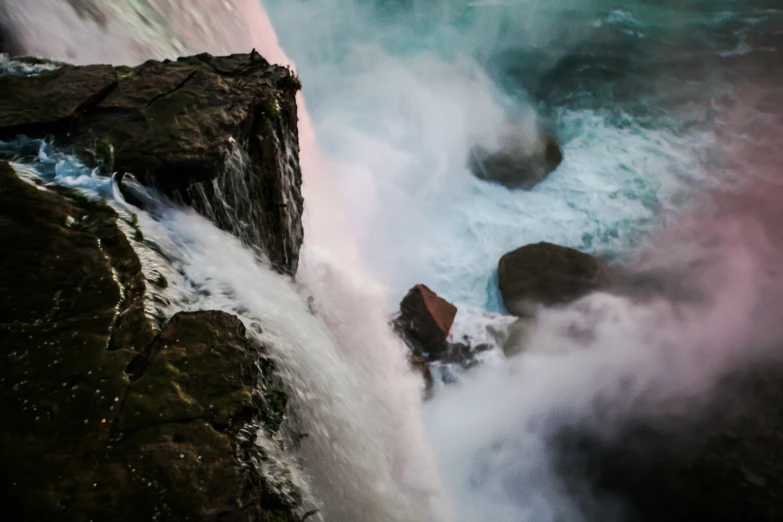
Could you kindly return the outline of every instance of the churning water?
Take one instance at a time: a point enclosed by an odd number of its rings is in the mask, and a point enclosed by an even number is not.
[[[311,316],[293,287],[258,264],[231,239],[197,217],[168,209],[157,233],[188,278],[211,289],[208,305],[239,313],[249,322],[258,321],[283,361],[304,422],[319,435],[303,446],[299,460],[327,520],[579,521],[623,519],[623,505],[566,484],[547,441],[563,426],[575,426],[610,441],[632,420],[664,420],[681,430],[710,407],[715,385],[727,371],[774,358],[781,341],[783,238],[778,230],[783,116],[781,109],[783,9],[773,0],[670,0],[665,2],[594,0],[267,0],[264,10],[256,0],[108,2],[79,13],[66,0],[0,0],[0,13],[10,29],[10,48],[76,62],[138,63],[149,57],[171,57],[191,52],[246,52],[254,47],[272,62],[295,63],[304,85],[300,129],[306,207],[305,244],[298,282],[317,304],[318,318]],[[521,356],[477,371],[442,392],[421,411],[418,384],[405,367],[402,347],[385,326],[387,314],[410,285],[423,282],[460,306],[463,325],[477,314],[501,311],[493,277],[497,260],[506,251],[542,239],[624,262],[625,270],[657,281],[655,295],[640,299],[595,294],[563,309],[541,311]],[[507,125],[554,136],[564,149],[564,163],[531,192],[515,192],[474,179],[465,166],[472,145],[496,142]]]

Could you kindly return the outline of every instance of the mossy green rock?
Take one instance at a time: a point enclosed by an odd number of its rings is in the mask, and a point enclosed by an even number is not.
[[[246,242],[264,252],[278,271],[293,275],[297,267],[299,250],[303,239],[301,182],[298,155],[296,92],[301,88],[298,79],[288,69],[272,65],[256,53],[217,57],[206,54],[169,61],[149,61],[135,68],[98,65],[79,67],[64,65],[56,70],[30,76],[0,75],[0,140],[23,134],[32,137],[54,136],[58,146],[88,160],[108,175],[117,170],[131,172],[142,182],[185,202]]]
[[[249,338],[241,321],[227,313],[207,311],[175,314],[160,331],[143,313],[145,285],[138,259],[116,223],[117,215],[111,208],[73,192],[22,181],[7,163],[0,163],[0,294],[0,406],[4,415],[0,428],[0,494],[4,515],[13,520],[59,521],[214,520],[245,521],[295,521],[298,496],[272,488],[239,457],[253,442],[239,433],[251,433],[267,419],[279,419],[265,428],[269,434],[278,428],[286,402],[260,346]]]

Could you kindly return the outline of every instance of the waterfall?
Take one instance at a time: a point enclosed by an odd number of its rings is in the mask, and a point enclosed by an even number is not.
[[[382,2],[381,22],[366,24],[365,4],[348,0],[282,0],[268,3],[282,42],[301,67],[309,104],[299,93],[299,151],[305,203],[304,242],[296,283],[275,273],[233,237],[194,213],[166,206],[139,217],[144,236],[166,254],[171,306],[188,309],[211,307],[238,314],[257,338],[272,347],[296,414],[283,428],[310,501],[325,521],[420,522],[504,522],[615,521],[629,518],[625,501],[596,490],[583,466],[559,446],[564,433],[579,432],[607,446],[623,448],[628,430],[645,425],[664,435],[697,435],[699,423],[717,417],[722,428],[750,408],[723,388],[728,376],[780,364],[783,255],[780,203],[780,78],[768,72],[779,55],[779,9],[740,9],[741,2],[726,1],[702,12],[703,2],[677,2],[662,7],[645,1]],[[538,239],[561,243],[598,254],[627,255],[626,274],[644,290],[630,289],[623,295],[593,294],[564,307],[539,310],[519,356],[477,368],[421,406],[421,383],[407,370],[405,348],[387,327],[388,291],[401,293],[412,283],[427,282],[465,309],[498,310],[492,271],[503,252]],[[8,21],[11,48],[77,63],[127,63],[204,51],[219,54],[256,50],[268,60],[295,68],[279,43],[264,6],[257,0],[170,0],[82,2],[76,11],[66,0],[0,0],[0,19]],[[528,100],[509,100],[474,57],[516,51],[515,46],[532,52],[513,74],[528,82],[528,67],[539,67],[549,108],[566,155],[561,167],[532,192],[519,193],[478,182],[464,169],[464,153],[477,140],[494,138],[510,112],[526,125],[538,123]],[[243,207],[243,150],[234,146],[221,179],[201,198],[207,213],[250,242],[260,232],[245,229],[236,217]],[[106,179],[65,173],[60,182],[90,188],[111,199]],[[436,11],[449,22],[429,31],[427,16]],[[393,19],[391,4],[405,4],[412,11]],[[280,161],[295,148],[292,143],[277,143]],[[462,23],[471,8],[474,24]]]
[[[362,520],[366,517],[384,521],[439,520],[434,512],[441,492],[422,438],[417,403],[409,404],[406,412],[395,403],[410,389],[418,389],[415,378],[407,370],[398,345],[382,331],[372,331],[385,320],[381,313],[361,314],[368,300],[367,291],[326,263],[318,266],[317,285],[306,284],[308,293],[314,297],[318,310],[315,315],[299,291],[284,277],[259,264],[255,255],[238,241],[195,213],[166,208],[154,221],[148,218],[140,220],[146,239],[157,246],[190,284],[197,298],[186,305],[191,309],[220,309],[239,315],[254,334],[268,347],[289,394],[293,418],[286,425],[290,445],[298,459],[325,520]],[[339,313],[328,310],[340,307]]]
[[[333,165],[320,153],[303,98],[299,93],[299,147],[305,203],[305,237],[298,276],[301,292],[265,267],[235,241],[202,219],[172,211],[165,215],[171,237],[163,248],[168,251],[178,245],[181,270],[200,286],[210,288],[214,301],[198,304],[240,313],[249,323],[260,325],[261,334],[274,348],[299,413],[298,418],[308,436],[301,441],[300,460],[326,520],[435,521],[448,519],[438,472],[424,435],[420,409],[422,384],[407,367],[404,344],[393,335],[387,323],[385,290],[362,271],[351,236],[345,226]],[[35,0],[23,3],[1,0],[0,17],[11,22],[13,42],[24,52],[80,64],[90,63],[135,64],[150,58],[168,58],[204,51],[219,55],[255,49],[271,62],[294,67],[280,47],[262,4],[255,0],[216,1],[152,1],[141,4],[119,0],[102,5],[98,10],[79,13],[61,0]],[[225,209],[242,203],[226,193],[211,205]],[[312,316],[302,294],[313,299],[317,313]],[[241,153],[237,152],[232,165],[241,167]]]

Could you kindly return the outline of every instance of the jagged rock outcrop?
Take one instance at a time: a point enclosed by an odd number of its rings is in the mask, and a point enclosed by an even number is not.
[[[0,75],[0,140],[22,135],[33,137],[53,136],[60,149],[72,151],[109,175],[118,169],[133,174],[138,180],[188,204],[246,242],[261,249],[280,272],[295,274],[303,233],[301,219],[303,208],[298,154],[296,94],[301,84],[289,69],[271,65],[256,52],[219,58],[206,54],[169,61],[149,61],[134,68],[97,65],[78,67],[63,65],[53,71],[30,75]]]
[[[561,149],[551,137],[541,137],[534,140],[533,144],[528,145],[517,139],[511,139],[502,145],[500,149],[493,151],[481,146],[474,147],[471,151],[468,164],[469,168],[477,178],[488,181],[498,183],[510,189],[530,190],[559,166],[563,158]]]
[[[394,322],[395,329],[414,347],[414,352],[420,355],[425,354],[431,357],[436,357],[445,353],[448,348],[447,338],[457,312],[457,308],[440,297],[426,286],[419,284],[410,289],[400,304],[400,313]]]
[[[530,315],[532,309],[537,303],[549,306],[563,304],[581,297],[592,291],[611,288],[617,284],[617,279],[607,265],[598,258],[573,249],[545,242],[523,246],[502,256],[498,265],[498,282],[504,305],[510,313],[520,316]]]
[[[433,377],[429,368],[428,363],[446,354],[449,348],[447,338],[457,312],[457,308],[440,297],[426,286],[419,284],[410,289],[400,304],[400,313],[392,320],[392,327],[397,334],[409,346],[409,361],[412,367],[423,376],[428,396],[433,383]]]
[[[113,520],[270,521],[299,521],[299,495],[284,468],[271,479],[251,466],[265,455],[253,442],[257,427],[271,436],[280,425],[287,400],[260,345],[251,339],[238,318],[221,312],[206,311],[176,314],[161,326],[145,315],[142,303],[146,287],[139,260],[117,224],[118,216],[110,207],[69,190],[40,187],[19,178],[7,163],[0,162],[0,295],[0,410],[0,502],[8,519],[47,521]]]
[[[459,368],[459,371],[470,369],[478,365],[477,355],[492,348],[489,343],[474,343],[467,337],[457,340],[448,339],[458,309],[435,293],[425,285],[419,284],[410,289],[401,302],[399,312],[392,321],[392,327],[398,336],[405,342],[409,349],[408,358],[412,367],[424,377],[426,393],[425,398],[430,398],[434,379],[431,365],[438,365],[439,380],[449,383],[453,377],[452,370]]]

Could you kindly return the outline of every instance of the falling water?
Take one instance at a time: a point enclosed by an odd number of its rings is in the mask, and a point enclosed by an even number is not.
[[[267,6],[286,50],[297,60],[308,100],[300,96],[299,136],[306,206],[305,243],[296,287],[259,264],[232,238],[197,216],[173,209],[143,221],[147,235],[172,254],[176,268],[208,293],[183,289],[181,307],[218,307],[238,314],[274,348],[300,415],[291,423],[307,433],[297,456],[326,520],[474,521],[622,520],[626,513],[620,500],[596,496],[578,478],[561,475],[550,442],[563,429],[576,427],[605,441],[616,441],[630,423],[641,421],[684,432],[714,407],[716,389],[726,373],[777,361],[781,332],[783,240],[779,232],[780,78],[768,72],[779,52],[780,9],[771,2],[663,2],[465,2],[457,0],[361,3],[350,0],[270,0]],[[541,311],[519,357],[480,368],[440,394],[424,408],[429,445],[422,430],[418,383],[406,369],[401,345],[385,326],[390,301],[414,283],[426,282],[467,310],[500,312],[492,270],[502,252],[535,240],[547,240],[626,260],[626,272],[657,284],[644,298],[595,294],[567,307]],[[256,0],[112,2],[97,10],[75,11],[63,0],[0,0],[0,15],[11,22],[14,48],[78,63],[130,63],[206,50],[216,54],[257,50],[271,61],[294,66],[281,49],[265,11]],[[563,144],[566,161],[547,181],[529,193],[515,193],[474,180],[465,167],[465,153],[474,143],[494,139],[509,120],[528,129],[548,128]],[[314,298],[311,311],[302,296]]]
[[[144,246],[137,247],[150,281],[163,269],[170,287],[156,300],[169,306],[155,311],[160,314],[177,310],[220,309],[240,316],[252,334],[268,347],[289,394],[289,418],[283,426],[288,446],[304,473],[298,486],[325,520],[363,520],[366,516],[382,521],[446,520],[439,479],[423,439],[418,409],[421,384],[408,370],[401,343],[392,336],[381,307],[362,309],[376,297],[370,281],[350,279],[323,260],[312,277],[318,281],[299,290],[286,277],[279,275],[236,237],[220,230],[195,212],[178,208],[129,179],[124,182],[147,203],[149,214],[125,203],[114,182],[86,169],[73,158],[55,153],[45,142],[36,156],[22,154],[37,142],[24,141],[20,143],[4,143],[1,147],[38,168],[37,175],[46,181],[83,189],[107,197],[124,216],[136,214],[138,225],[143,232]],[[229,168],[241,168],[240,152],[227,164]],[[414,389],[417,399],[409,404],[399,401]],[[22,166],[16,169],[28,179],[33,171]],[[362,317],[364,325],[353,324],[348,319]],[[260,431],[258,444],[268,445]],[[315,310],[308,303],[307,296],[314,298]]]
[[[251,257],[208,223],[172,218],[173,232],[189,248],[183,252],[185,266],[197,271],[190,277],[204,286],[216,285],[214,295],[232,296],[211,306],[233,311],[247,310],[251,319],[266,324],[265,335],[272,337],[283,368],[287,368],[292,396],[299,405],[297,417],[309,436],[301,442],[302,465],[311,478],[315,497],[321,499],[326,520],[378,520],[399,521],[443,519],[445,511],[438,474],[425,440],[420,415],[421,383],[408,370],[402,342],[393,335],[387,323],[384,289],[363,274],[351,236],[345,228],[332,165],[320,154],[301,94],[299,98],[299,144],[306,212],[304,221],[306,241],[301,255],[298,282],[317,305],[317,320],[291,285],[253,262]],[[139,4],[117,1],[98,9],[103,15],[76,12],[64,1],[36,0],[22,4],[5,0],[0,3],[0,17],[11,22],[16,45],[25,52],[77,63],[139,63],[150,57],[160,58],[205,51],[213,53],[248,52],[252,47],[273,63],[293,66],[277,44],[275,34],[260,3],[252,0],[229,2],[150,2]],[[241,165],[241,156],[228,165]],[[214,205],[232,205],[226,199]]]

